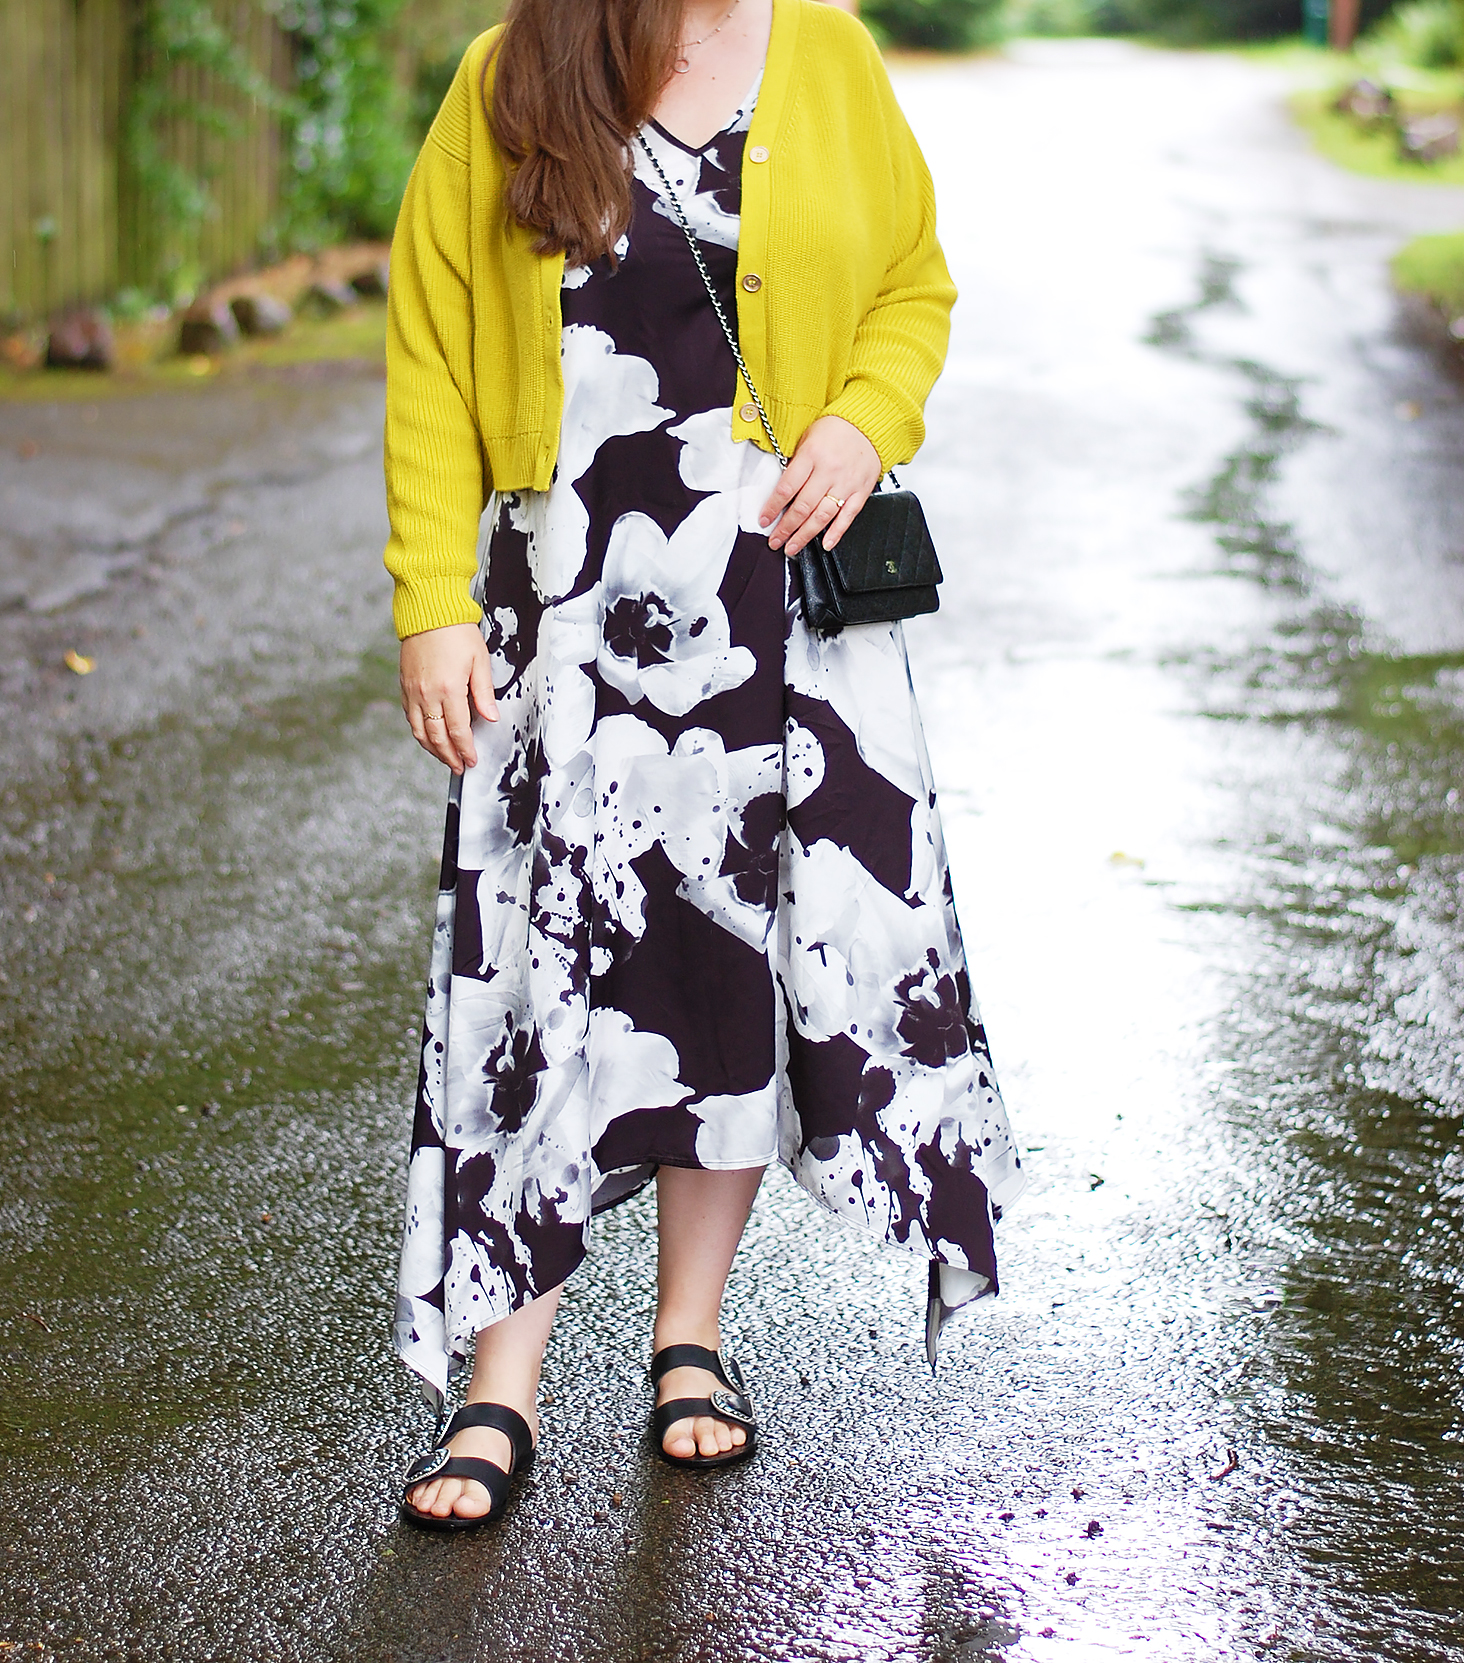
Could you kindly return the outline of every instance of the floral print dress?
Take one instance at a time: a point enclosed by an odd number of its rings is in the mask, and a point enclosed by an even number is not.
[[[616,262],[566,269],[562,293],[565,408],[552,487],[498,498],[480,591],[500,718],[474,725],[479,763],[452,784],[431,963],[395,1328],[397,1350],[436,1396],[480,1329],[562,1282],[583,1258],[592,1215],[639,1190],[662,1164],[715,1170],[780,1161],[833,1216],[932,1261],[928,1344],[947,1309],[997,1287],[991,1220],[1024,1184],[969,986],[928,763],[899,625],[869,625],[821,641],[804,628],[791,563],[769,545],[757,517],[778,476],[774,458],[730,436],[736,367],[690,253],[638,146],[633,217]],[[725,130],[696,150],[651,125],[645,133],[685,208],[729,316],[733,316],[742,155],[756,89]]]

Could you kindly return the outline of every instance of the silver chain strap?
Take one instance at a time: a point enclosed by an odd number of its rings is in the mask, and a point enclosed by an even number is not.
[[[713,284],[695,235],[664,169],[647,142],[642,131],[635,136],[660,179],[673,212],[686,239],[738,369],[756,408],[765,432],[780,466],[786,468],[788,460],[778,441],[756,386],[751,376],[720,299]]]

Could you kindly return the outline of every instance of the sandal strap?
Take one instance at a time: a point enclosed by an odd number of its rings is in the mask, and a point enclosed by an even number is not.
[[[678,1421],[704,1416],[754,1430],[757,1424],[751,1401],[745,1394],[730,1390],[718,1390],[709,1397],[673,1399],[655,1408],[652,1417],[653,1434],[658,1441],[663,1440],[666,1432]]]
[[[487,1489],[490,1499],[490,1514],[502,1507],[508,1494],[509,1475],[495,1464],[483,1458],[449,1456],[445,1461],[440,1457],[447,1453],[444,1447],[417,1458],[408,1468],[403,1483],[403,1502],[410,1507],[410,1493],[424,1482],[447,1477],[456,1477],[477,1481]]]
[[[499,1431],[508,1437],[512,1453],[508,1476],[512,1475],[528,1462],[533,1455],[534,1447],[531,1431],[524,1417],[510,1406],[485,1402],[465,1404],[454,1413],[438,1436],[436,1443],[439,1448],[445,1446],[460,1432],[468,1428],[485,1427]]]
[[[653,1385],[657,1385],[667,1372],[678,1367],[693,1367],[713,1373],[731,1391],[743,1396],[748,1395],[740,1368],[735,1359],[723,1351],[713,1351],[703,1346],[691,1344],[673,1344],[655,1353],[650,1366],[650,1377]]]

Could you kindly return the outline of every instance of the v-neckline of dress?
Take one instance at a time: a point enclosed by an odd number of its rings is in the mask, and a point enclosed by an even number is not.
[[[764,76],[766,66],[765,62],[759,66],[757,73],[746,94],[721,128],[700,146],[694,146],[679,137],[653,117],[647,120],[646,125],[652,128],[665,140],[688,155],[700,158],[719,140],[725,137],[739,120],[749,114],[757,99]]]

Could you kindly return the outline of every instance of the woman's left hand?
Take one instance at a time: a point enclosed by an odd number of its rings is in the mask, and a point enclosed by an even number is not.
[[[782,548],[789,558],[794,558],[814,536],[823,531],[825,548],[834,548],[882,477],[877,450],[857,427],[840,417],[828,414],[815,420],[804,433],[777,486],[763,507],[759,521],[765,528],[778,522],[769,535],[770,548]]]

